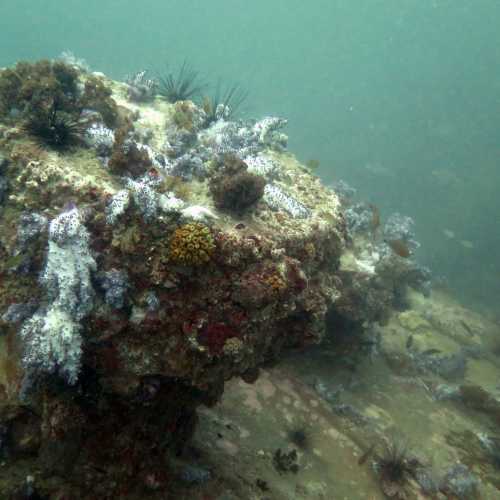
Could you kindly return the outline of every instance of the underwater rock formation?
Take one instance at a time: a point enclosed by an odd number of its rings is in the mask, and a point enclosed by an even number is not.
[[[12,408],[22,413],[23,433],[38,436],[29,449],[29,471],[45,470],[31,487],[41,494],[54,494],[52,476],[61,475],[59,490],[78,498],[114,498],[168,488],[169,458],[180,452],[196,427],[196,407],[217,403],[227,380],[238,376],[251,383],[264,363],[278,358],[284,348],[319,342],[325,333],[325,315],[339,297],[341,283],[336,273],[345,241],[344,223],[337,197],[285,151],[284,119],[271,118],[250,122],[232,122],[222,116],[207,125],[203,110],[187,100],[171,104],[159,98],[137,105],[131,87],[59,62],[21,66],[22,74],[0,73],[3,109],[36,104],[12,91],[12,80],[37,70],[53,83],[40,94],[47,103],[62,95],[72,116],[81,120],[80,105],[85,105],[87,125],[82,142],[69,144],[63,152],[28,135],[12,113],[1,116],[4,135],[0,148],[3,160],[0,172],[3,200],[0,218],[0,329],[7,340],[10,361],[8,374],[0,379],[0,392],[9,396],[0,406],[0,440],[14,443]],[[218,164],[227,152],[248,168],[233,190],[230,208],[219,191],[210,189],[220,182]],[[71,97],[56,75],[67,75],[76,95]],[[0,482],[17,491],[27,484],[11,484],[0,472]]]
[[[175,475],[175,459],[184,449],[196,429],[198,407],[218,403],[228,380],[240,377],[245,383],[255,383],[262,366],[279,359],[285,349],[319,343],[325,335],[327,324],[333,329],[382,322],[393,308],[404,309],[408,286],[425,292],[430,274],[410,255],[402,257],[386,241],[402,241],[413,251],[417,246],[410,219],[394,215],[381,231],[378,211],[370,204],[352,204],[354,190],[339,183],[339,197],[286,151],[285,120],[271,116],[258,120],[232,120],[233,114],[222,109],[211,115],[192,101],[153,98],[153,87],[142,72],[123,84],[86,71],[75,64],[44,62],[0,72],[1,116],[0,171],[0,331],[10,359],[0,371],[0,453],[9,454],[9,465],[0,472],[0,483],[9,493],[29,489],[40,495],[64,494],[70,498],[142,498],[146,493],[170,491],[172,476],[194,485],[211,481],[211,471],[186,467]],[[31,106],[50,106],[60,98],[69,116],[85,125],[79,141],[66,141],[64,149],[38,139],[21,127]],[[459,358],[425,358],[424,372],[459,374],[464,367]],[[327,395],[334,413],[364,428],[371,424],[357,408]],[[22,83],[32,93],[17,94],[15,80],[43,75],[43,89],[31,81]],[[8,474],[18,459],[26,459],[27,478]],[[22,104],[21,114],[9,112]],[[290,457],[284,450],[276,460]]]

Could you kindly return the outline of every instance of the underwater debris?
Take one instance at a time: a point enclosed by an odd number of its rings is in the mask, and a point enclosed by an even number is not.
[[[265,180],[260,176],[248,172],[246,163],[237,157],[230,155],[225,155],[222,162],[217,165],[216,173],[211,177],[209,185],[210,191],[216,207],[222,210],[232,212],[241,215],[257,203],[262,197],[264,193]]]
[[[131,75],[127,76],[126,81],[128,86],[127,91],[127,96],[131,101],[140,102],[145,102],[153,99],[157,93],[158,87],[158,82],[154,79],[147,78],[147,70],[143,70]]]
[[[200,95],[204,87],[204,83],[199,83],[199,72],[195,70],[185,60],[176,73],[172,71],[167,71],[158,77],[158,94],[164,98],[170,103],[175,103],[179,101],[192,100]]]
[[[275,468],[280,474],[289,473],[297,474],[299,470],[297,450],[293,449],[287,453],[282,451],[281,449],[277,449],[273,455],[273,464]]]

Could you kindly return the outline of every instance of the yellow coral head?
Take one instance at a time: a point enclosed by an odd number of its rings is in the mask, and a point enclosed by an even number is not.
[[[199,266],[208,262],[213,254],[215,249],[214,239],[211,231],[206,225],[199,223],[188,223],[177,228],[174,233],[170,242],[169,253],[169,259],[178,264],[189,266]]]

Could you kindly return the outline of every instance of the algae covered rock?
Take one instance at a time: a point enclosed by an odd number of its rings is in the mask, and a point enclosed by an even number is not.
[[[326,314],[340,295],[340,282],[336,274],[345,236],[338,198],[285,151],[284,120],[269,118],[244,125],[222,118],[192,127],[189,137],[178,133],[182,124],[176,106],[150,96],[139,107],[128,86],[72,67],[66,71],[72,95],[61,84],[61,64],[47,63],[0,72],[3,109],[32,104],[31,94],[14,92],[12,82],[31,70],[44,71],[51,84],[42,95],[45,104],[63,95],[68,110],[82,119],[80,105],[89,108],[84,141],[56,149],[50,141],[40,142],[19,125],[12,113],[4,117],[5,137],[0,146],[0,174],[2,202],[0,213],[0,325],[9,362],[0,366],[0,391],[10,406],[28,412],[25,418],[43,431],[26,445],[32,470],[45,469],[39,491],[51,493],[51,476],[64,476],[62,491],[72,491],[86,499],[89,491],[104,498],[165,486],[170,455],[180,452],[196,427],[196,407],[215,404],[222,394],[225,381],[235,376],[251,382],[262,364],[278,357],[284,348],[319,342],[324,335]],[[222,178],[219,167],[229,151],[237,164],[252,166],[234,182]],[[20,448],[12,431],[15,417],[1,420],[2,438]],[[228,202],[220,185],[232,190]],[[193,102],[184,108],[202,113]],[[173,153],[173,143],[182,154]]]

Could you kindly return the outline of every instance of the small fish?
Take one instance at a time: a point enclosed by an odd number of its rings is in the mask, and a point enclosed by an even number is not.
[[[408,350],[412,347],[413,343],[413,335],[411,334],[408,338],[406,342],[406,349],[408,349]]]
[[[311,159],[307,161],[306,160],[305,166],[306,164],[306,167],[313,171],[318,169],[320,164],[320,161],[316,159]]]
[[[372,231],[374,232],[379,228],[380,224],[380,213],[379,208],[372,204],[369,204],[369,206],[372,211],[372,217],[371,221]]]
[[[474,334],[472,330],[468,324],[465,321],[461,320],[460,319],[460,323],[464,328],[470,336],[473,336]]]
[[[441,350],[433,348],[425,350],[421,354],[425,356],[426,356],[438,354],[442,352]]]
[[[389,168],[385,167],[378,163],[371,163],[369,162],[364,165],[364,169],[370,173],[370,174],[378,176],[384,176],[393,177],[394,175],[390,170]]]
[[[358,460],[358,465],[363,465],[372,454],[374,450],[375,446],[375,444],[372,444],[361,456]]]
[[[473,249],[474,247],[474,243],[468,240],[460,240],[460,243],[464,248],[469,249]]]
[[[403,258],[408,258],[411,254],[410,250],[407,244],[404,240],[400,239],[397,239],[393,240],[385,240],[386,244],[387,243],[394,253]]]

